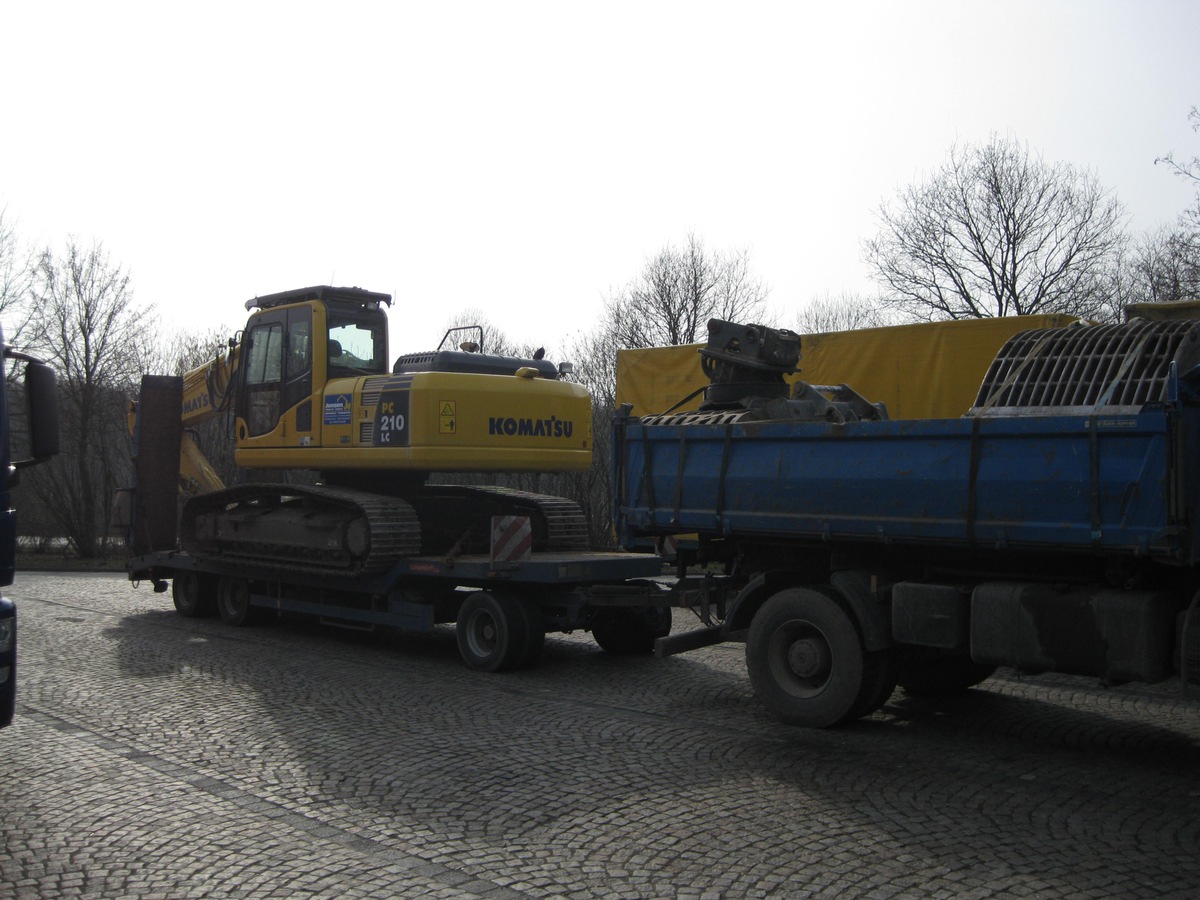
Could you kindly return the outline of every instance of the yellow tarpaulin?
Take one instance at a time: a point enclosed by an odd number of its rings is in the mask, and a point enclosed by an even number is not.
[[[1059,314],[916,324],[802,336],[800,372],[791,378],[821,385],[847,384],[871,402],[885,402],[890,419],[958,418],[971,407],[993,357],[1010,337],[1020,331],[1068,325],[1077,319]],[[633,416],[663,413],[686,395],[706,385],[697,345],[619,351],[617,363],[617,403],[633,403]],[[703,397],[699,394],[679,410],[697,409]]]

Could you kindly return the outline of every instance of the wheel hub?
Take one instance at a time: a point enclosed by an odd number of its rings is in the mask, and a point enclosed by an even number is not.
[[[788,650],[788,664],[794,674],[801,678],[814,678],[827,671],[830,664],[830,657],[827,645],[822,641],[814,637],[806,637],[793,642]]]

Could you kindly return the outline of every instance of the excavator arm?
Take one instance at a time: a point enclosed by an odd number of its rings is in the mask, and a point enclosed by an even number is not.
[[[231,346],[207,364],[194,369],[184,374],[181,414],[183,427],[180,462],[180,491],[186,494],[193,495],[223,489],[225,484],[197,444],[192,429],[220,415],[229,405],[241,353],[241,345],[231,341]]]
[[[223,489],[225,484],[197,443],[192,429],[215,418],[226,410],[232,398],[232,391],[241,356],[241,345],[231,340],[229,349],[220,352],[210,361],[183,374],[183,388],[181,408],[182,437],[181,442],[179,488],[181,493],[189,496]],[[127,418],[130,434],[134,435],[137,425],[138,401],[130,401]]]

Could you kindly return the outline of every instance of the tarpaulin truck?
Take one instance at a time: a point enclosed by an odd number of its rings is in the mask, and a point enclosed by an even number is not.
[[[999,667],[1093,675],[1109,683],[1162,680],[1179,671],[1184,686],[1200,675],[1200,322],[1135,320],[1123,325],[1074,325],[1021,331],[1006,342],[988,365],[971,407],[955,417],[898,418],[845,384],[815,385],[793,379],[800,364],[801,338],[788,330],[710,321],[708,343],[692,356],[709,383],[698,410],[617,418],[614,517],[625,546],[687,533],[699,538],[686,561],[706,571],[682,580],[699,600],[707,627],[657,640],[660,655],[726,640],[744,640],[748,671],[758,698],[783,721],[821,728],[867,714],[882,705],[897,684],[913,694],[962,692]],[[928,362],[919,356],[908,361],[915,379]]]

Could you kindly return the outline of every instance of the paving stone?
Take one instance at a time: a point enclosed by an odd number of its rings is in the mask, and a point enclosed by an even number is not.
[[[296,623],[241,630],[175,616],[168,599],[113,576],[20,574],[12,590],[21,614],[19,709],[14,725],[1,732],[0,897],[121,897],[508,898],[995,897],[1193,897],[1200,882],[1200,825],[1194,774],[1200,761],[1200,709],[1175,697],[1171,685],[1103,688],[1083,678],[998,676],[963,697],[935,703],[895,694],[880,712],[847,728],[822,732],[791,729],[774,722],[753,700],[740,646],[717,646],[667,660],[607,657],[585,635],[549,636],[541,667],[504,675],[479,675],[458,663],[452,629],[419,638],[349,634]]]

